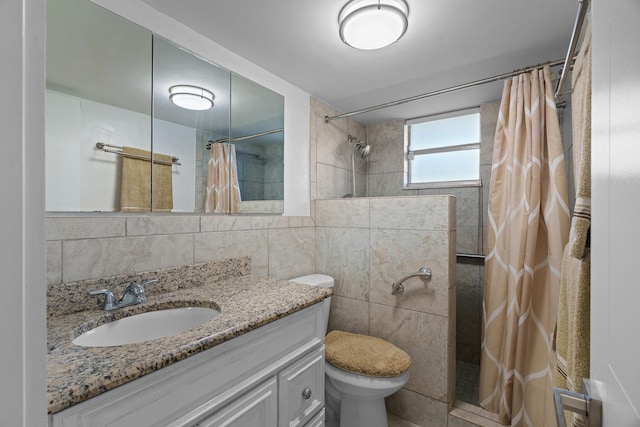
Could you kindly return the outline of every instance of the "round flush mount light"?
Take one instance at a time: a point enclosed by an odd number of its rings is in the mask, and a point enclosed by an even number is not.
[[[176,85],[169,88],[169,92],[170,94],[169,99],[176,105],[183,108],[193,110],[206,110],[212,108],[214,104],[213,100],[215,96],[212,92],[200,87],[191,85]]]
[[[409,8],[405,0],[350,0],[342,9],[339,14],[340,36],[344,43],[355,48],[365,50],[373,50],[385,47],[399,40],[407,30]]]

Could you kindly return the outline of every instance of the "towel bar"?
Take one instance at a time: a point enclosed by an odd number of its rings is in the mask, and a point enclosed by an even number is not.
[[[121,151],[114,151],[117,150],[123,150],[123,147],[109,144],[101,142],[96,142],[96,148],[105,152],[124,156],[125,157],[134,158],[144,160],[151,160],[151,158],[144,156],[140,156],[133,154],[125,153]],[[155,159],[154,158],[154,163],[158,164],[173,165],[181,165],[179,158],[171,156],[172,161],[171,162]]]

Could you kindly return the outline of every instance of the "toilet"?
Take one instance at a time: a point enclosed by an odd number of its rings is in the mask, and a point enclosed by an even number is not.
[[[394,393],[404,386],[409,378],[410,357],[407,353],[390,343],[378,338],[341,331],[331,331],[325,338],[325,391],[326,427],[388,427],[384,398]],[[314,274],[288,279],[293,282],[330,288],[334,287],[334,279],[330,276],[322,274]],[[324,335],[327,331],[331,297],[322,302]]]

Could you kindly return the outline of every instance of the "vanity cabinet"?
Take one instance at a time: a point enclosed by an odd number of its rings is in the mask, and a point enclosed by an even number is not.
[[[316,304],[218,345],[51,415],[48,423],[52,427],[121,426],[159,426],[182,427],[190,426],[295,427],[324,425],[324,352],[322,329],[321,304]]]

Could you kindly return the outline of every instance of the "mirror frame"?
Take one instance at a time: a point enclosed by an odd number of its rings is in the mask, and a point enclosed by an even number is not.
[[[89,0],[111,11],[190,51],[284,96],[285,102],[284,175],[284,216],[310,216],[310,210],[309,126],[309,107],[310,95],[293,85],[261,68],[148,5],[140,0]],[[308,159],[302,162],[298,159]]]

